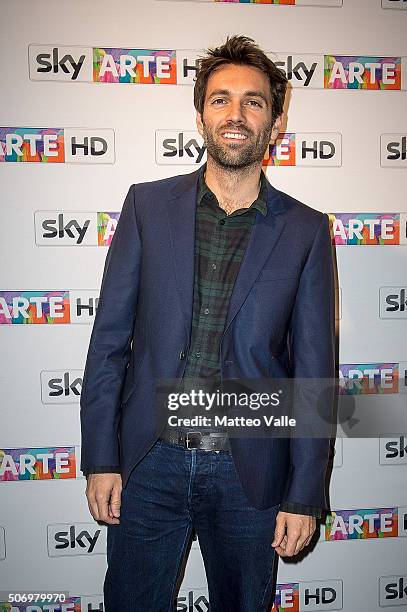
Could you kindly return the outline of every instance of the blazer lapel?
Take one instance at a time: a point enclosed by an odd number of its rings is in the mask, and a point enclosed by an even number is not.
[[[254,226],[253,226],[247,247],[235,282],[230,301],[224,330],[224,334],[240,308],[267,259],[276,245],[286,222],[282,214],[286,209],[285,205],[278,191],[268,182],[267,216],[263,216],[258,210],[256,214]]]

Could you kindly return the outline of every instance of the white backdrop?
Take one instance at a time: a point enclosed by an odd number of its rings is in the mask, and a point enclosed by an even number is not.
[[[376,387],[354,398],[356,407],[382,411],[395,404],[407,409],[406,295],[407,289],[406,120],[406,59],[401,59],[401,85],[391,66],[406,55],[407,3],[400,0],[297,1],[298,6],[158,0],[114,3],[71,0],[63,3],[3,0],[0,9],[0,63],[2,79],[0,118],[0,160],[3,260],[0,291],[0,331],[3,360],[1,371],[0,488],[0,591],[69,592],[73,599],[65,608],[15,606],[12,610],[103,610],[102,587],[105,570],[105,529],[91,519],[85,496],[86,482],[79,470],[79,403],[80,385],[107,246],[98,246],[98,221],[111,235],[129,184],[192,171],[197,165],[201,141],[196,137],[191,69],[182,83],[182,58],[189,66],[201,49],[222,43],[228,34],[247,34],[288,68],[293,86],[285,131],[296,134],[296,165],[280,165],[287,157],[289,137],[282,137],[276,164],[267,166],[267,176],[274,186],[332,216],[338,272],[338,358],[344,378],[376,373]],[[407,610],[407,545],[407,426],[383,431],[383,439],[338,439],[330,487],[331,509],[336,512],[312,552],[299,563],[279,562],[276,610],[335,610],[373,612],[389,607]],[[92,47],[105,49],[176,50],[176,84],[156,83],[92,83]],[[198,545],[193,543],[180,593],[178,610],[207,610],[205,575]],[[347,88],[350,77],[338,56],[351,56],[358,65],[387,63],[384,89],[367,90]],[[369,244],[341,244],[339,213],[347,213],[367,230],[366,217],[390,220]],[[64,129],[65,163],[17,161],[19,142],[36,154],[48,137],[48,153],[56,153],[55,128]],[[338,74],[346,75],[342,90],[323,87],[324,56],[336,56]],[[59,56],[85,57],[75,80],[69,59],[55,71],[41,72],[57,48]],[[325,159],[300,156],[302,141],[319,145],[336,154]],[[315,69],[307,86],[299,61]],[[39,323],[49,304],[56,323]],[[101,155],[73,147],[86,141]],[[57,325],[61,313],[70,311],[72,321]],[[190,145],[169,157],[181,138]],[[48,128],[47,138],[34,131],[30,137],[27,128]],[[12,298],[19,298],[20,314],[11,308]],[[343,216],[346,239],[352,222]],[[78,225],[84,235],[79,243]]]

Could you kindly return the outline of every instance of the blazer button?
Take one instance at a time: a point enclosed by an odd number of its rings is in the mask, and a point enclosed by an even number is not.
[[[184,350],[181,350],[179,354],[179,359],[181,360],[185,359],[185,357],[186,355]]]

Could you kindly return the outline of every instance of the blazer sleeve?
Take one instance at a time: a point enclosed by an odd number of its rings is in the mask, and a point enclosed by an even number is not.
[[[81,470],[85,474],[89,468],[96,469],[100,466],[119,466],[118,426],[120,414],[120,398],[126,370],[130,355],[137,300],[141,257],[141,239],[136,217],[135,198],[135,186],[131,185],[127,194],[105,261],[97,310],[90,339],[84,373],[80,405],[81,439]]]
[[[290,441],[291,477],[286,491],[285,502],[297,503],[326,508],[325,485],[325,474],[328,463],[334,394],[335,360],[335,304],[334,273],[331,240],[328,215],[324,212],[302,272],[290,322],[290,354],[293,377],[301,379],[324,379],[324,392],[320,394],[321,384],[315,380],[308,384],[296,381],[298,395],[294,401],[294,410],[298,428]]]

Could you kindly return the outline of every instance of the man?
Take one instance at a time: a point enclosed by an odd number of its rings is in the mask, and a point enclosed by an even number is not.
[[[94,519],[108,523],[107,570],[104,587],[106,612],[167,612],[173,609],[178,574],[193,530],[197,533],[206,571],[211,612],[266,612],[271,606],[275,556],[291,557],[308,545],[325,504],[324,480],[329,448],[329,439],[232,438],[223,431],[156,429],[155,386],[159,380],[301,377],[334,378],[334,290],[328,216],[271,187],[261,168],[268,143],[275,141],[281,126],[287,79],[271,60],[246,36],[233,36],[201,60],[194,91],[197,125],[207,148],[207,163],[194,173],[130,186],[106,260],[98,308],[87,357],[81,401],[82,449],[81,469],[87,476],[87,500]],[[329,421],[331,407],[328,401],[325,415]]]

